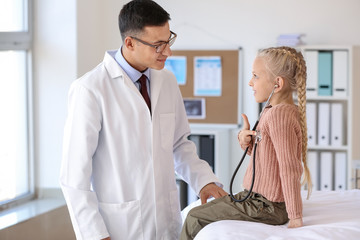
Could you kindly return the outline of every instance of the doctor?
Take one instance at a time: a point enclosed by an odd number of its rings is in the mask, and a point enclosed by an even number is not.
[[[124,5],[119,16],[119,25],[123,43],[119,50],[106,52],[103,62],[72,84],[69,92],[68,115],[65,127],[63,157],[60,181],[77,239],[146,239],[178,239],[181,228],[180,206],[174,171],[190,184],[204,202],[211,196],[216,198],[226,195],[208,164],[198,158],[194,144],[187,139],[190,132],[182,98],[174,75],[168,71],[163,69],[166,58],[172,54],[170,48],[176,38],[176,34],[169,29],[170,16],[162,7],[150,0],[135,0]]]

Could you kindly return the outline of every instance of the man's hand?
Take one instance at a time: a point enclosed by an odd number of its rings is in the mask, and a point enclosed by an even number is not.
[[[288,228],[293,228],[302,227],[303,225],[303,223],[302,218],[298,218],[296,219],[292,219],[289,221]]]
[[[210,183],[206,185],[200,190],[200,194],[201,204],[202,204],[206,203],[208,198],[212,197],[211,196],[215,198],[220,198],[220,197],[228,195],[222,188],[218,186],[214,183]]]

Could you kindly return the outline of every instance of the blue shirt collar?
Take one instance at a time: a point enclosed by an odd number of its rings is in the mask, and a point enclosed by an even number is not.
[[[120,47],[119,49],[115,55],[115,59],[120,66],[126,73],[129,77],[134,83],[140,78],[142,74],[145,74],[148,79],[150,80],[150,71],[148,67],[144,72],[140,72],[131,66],[125,59],[122,54],[121,49]]]

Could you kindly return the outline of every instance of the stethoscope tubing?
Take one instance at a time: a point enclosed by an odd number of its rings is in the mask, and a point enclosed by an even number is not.
[[[234,202],[243,202],[249,198],[252,192],[253,186],[254,186],[255,176],[255,158],[256,156],[257,140],[254,145],[253,158],[253,174],[251,186],[249,190],[248,189],[248,193],[244,198],[240,199],[236,199],[233,193],[232,188],[233,183],[237,173],[241,166],[245,158],[248,151],[249,147],[246,148],[244,152],[240,162],[239,163],[232,176],[230,183],[230,196]],[[255,124],[252,130],[255,131],[257,126],[259,122],[259,119]]]

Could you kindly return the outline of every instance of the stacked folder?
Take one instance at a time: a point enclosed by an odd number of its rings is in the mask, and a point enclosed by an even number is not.
[[[294,47],[299,46],[304,44],[304,43],[301,38],[301,37],[305,35],[302,34],[282,34],[278,36],[277,41],[277,46],[287,46]]]
[[[308,78],[307,79],[307,97],[328,96],[343,97],[347,96],[348,86],[348,52],[344,50],[324,51],[312,50],[306,50],[304,56],[306,61]]]
[[[343,146],[347,143],[345,141],[346,137],[345,133],[346,133],[345,111],[344,107],[346,106],[345,103],[337,102],[330,103],[328,102],[307,102],[306,106],[307,114],[308,140],[309,147],[320,146],[329,146],[336,147]]]
[[[329,191],[334,190],[338,191],[342,190],[346,190],[347,168],[347,161],[345,152],[336,152],[324,151],[319,153],[315,151],[308,151],[308,165],[312,180],[313,186],[313,190]]]
[[[345,102],[313,102],[309,101],[306,106],[307,110],[308,142],[309,149],[319,147],[324,147],[324,150],[316,151],[308,151],[308,165],[312,178],[314,190],[346,190],[347,158],[347,153],[340,148],[346,145],[346,123],[345,118],[346,106]]]

